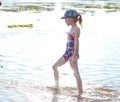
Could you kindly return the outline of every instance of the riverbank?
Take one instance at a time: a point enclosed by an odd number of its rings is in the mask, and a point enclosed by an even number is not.
[[[27,11],[35,11],[40,12],[45,10],[50,11],[54,10],[56,8],[56,4],[60,3],[58,4],[60,4],[62,8],[61,9],[76,8],[76,9],[79,8],[86,10],[87,9],[98,9],[113,10],[111,11],[116,10],[120,10],[120,3],[112,3],[114,2],[103,3],[85,2],[74,1],[68,2],[43,2],[39,1],[41,2],[14,2],[12,3],[14,4],[10,5],[5,6],[3,3],[3,5],[0,9],[2,11],[10,11],[14,12]]]

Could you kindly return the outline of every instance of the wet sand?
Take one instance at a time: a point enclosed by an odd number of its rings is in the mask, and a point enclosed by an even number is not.
[[[5,101],[4,97],[3,100],[1,98],[1,102],[10,102],[10,100],[12,100],[11,102],[119,102],[120,98],[120,96],[119,98],[120,93],[119,91],[108,89],[110,88],[100,87],[94,87],[93,89],[89,88],[85,89],[84,90],[83,94],[81,98],[78,98],[77,92],[77,88],[74,86],[60,86],[59,90],[57,89],[52,85],[43,86],[43,85],[32,83],[34,82],[20,82],[22,83],[15,81],[10,81],[6,80],[8,81],[0,81],[0,85],[2,85],[5,87],[0,88],[0,92],[2,90],[3,97],[5,94],[9,101]],[[7,89],[9,91],[4,91]],[[2,95],[0,95],[0,97],[2,97]],[[7,96],[8,94],[8,98]]]
[[[30,100],[33,102],[41,102],[39,101],[34,101],[35,99],[40,100],[44,102],[111,102],[115,101],[118,102],[119,99],[120,100],[118,93],[119,95],[120,93],[113,90],[106,89],[102,88],[95,88],[97,89],[93,90],[93,93],[90,89],[86,89],[84,92],[82,97],[80,98],[78,98],[77,91],[78,90],[74,87],[65,87],[65,86],[60,88],[60,90],[56,90],[53,86],[45,86],[47,87],[43,87],[42,86],[41,91],[39,91],[33,94],[34,95],[30,94],[32,95],[29,94],[28,96],[32,98]],[[117,98],[118,96],[118,99]]]

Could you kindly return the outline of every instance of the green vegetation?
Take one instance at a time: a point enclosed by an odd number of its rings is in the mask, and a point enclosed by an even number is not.
[[[33,24],[15,24],[11,25],[8,25],[8,28],[12,28],[25,27],[32,28],[33,26]]]
[[[106,4],[102,6],[103,5],[98,5],[89,4],[85,5],[85,8],[92,8],[105,9],[120,9],[120,5],[118,5]]]
[[[39,3],[31,4],[31,3],[29,4],[27,3],[23,5],[24,4],[21,4],[17,5],[17,4],[13,7],[12,8],[8,6],[4,8],[0,9],[0,10],[7,11],[11,11],[15,12],[20,11],[35,11],[39,12],[44,11],[51,11],[55,9],[55,3],[53,2],[41,2]],[[86,2],[86,4],[79,2],[61,2],[62,9],[72,8],[73,7],[77,9],[78,8],[86,9],[87,7],[88,9],[91,8],[101,9],[114,10],[120,10],[120,4],[115,4],[111,3],[105,4],[87,4]]]
[[[120,9],[120,4],[119,6],[115,5],[111,5],[107,4],[103,6],[103,8],[108,9]]]
[[[100,10],[101,6],[102,5],[94,5],[89,4],[85,5],[85,8],[99,8]]]
[[[27,10],[34,11],[40,11],[41,8],[38,6],[31,5],[29,6],[20,6],[19,9],[21,11]]]
[[[25,10],[32,11],[40,11],[45,10],[49,11],[54,10],[55,4],[56,3],[50,3],[42,2],[38,4],[34,4],[24,5],[19,5],[18,7],[20,12],[21,11],[27,11]]]
[[[103,4],[91,4],[87,3],[89,4],[86,3],[84,4],[80,2],[68,2],[70,3],[66,2],[62,2],[64,3],[61,3],[62,9],[65,10],[68,8],[74,8],[78,9],[83,10],[83,14],[84,13],[87,11],[88,11],[95,9],[104,9],[106,13],[107,12],[115,12],[119,10],[120,10],[120,4],[109,3]],[[90,12],[94,13],[92,11]]]

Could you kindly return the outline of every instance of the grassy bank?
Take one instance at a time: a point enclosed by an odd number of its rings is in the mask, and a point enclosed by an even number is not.
[[[86,4],[85,7],[86,8],[91,8],[104,9],[120,9],[120,5],[115,5],[109,4],[101,5],[97,4],[97,5],[90,4]]]
[[[51,11],[55,9],[56,5],[53,1],[52,3],[50,2],[45,3],[47,2],[41,2],[38,4],[26,4],[22,5],[24,4],[19,4],[13,7],[12,8],[7,6],[7,7],[11,9],[6,9],[3,7],[4,8],[0,10],[2,10],[5,11],[3,10],[8,11],[15,11],[13,12],[20,11],[39,11],[37,12],[44,11]],[[100,9],[115,10],[120,10],[120,4],[111,4],[113,3],[109,4],[85,4],[87,3],[84,4],[80,2],[61,2],[61,7],[62,9],[66,9],[74,7],[75,8],[79,8],[86,9],[87,7],[87,9],[91,8]]]

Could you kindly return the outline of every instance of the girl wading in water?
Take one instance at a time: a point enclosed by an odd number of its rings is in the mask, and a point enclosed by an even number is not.
[[[63,17],[61,17],[61,19],[65,19],[65,23],[69,26],[71,26],[71,28],[69,32],[67,32],[67,37],[68,35],[66,49],[65,53],[58,59],[58,60],[53,66],[54,76],[56,87],[59,88],[59,74],[58,67],[62,66],[63,65],[67,62],[69,61],[71,67],[73,71],[74,75],[76,79],[78,90],[78,94],[80,97],[83,92],[82,85],[82,81],[80,75],[78,66],[79,50],[79,43],[80,29],[77,25],[77,22],[79,22],[79,23],[82,27],[82,17],[76,10],[70,9],[65,12]]]

